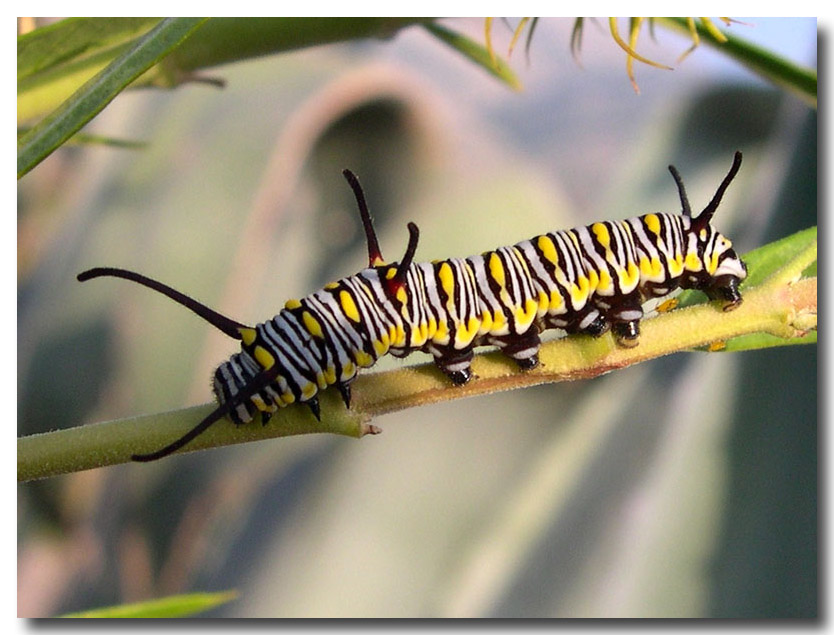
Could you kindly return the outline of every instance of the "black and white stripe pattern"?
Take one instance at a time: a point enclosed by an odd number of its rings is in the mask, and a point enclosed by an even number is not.
[[[693,219],[679,215],[654,214],[547,234],[479,255],[411,265],[405,277],[406,302],[390,296],[381,279],[388,266],[366,269],[314,293],[257,327],[255,341],[216,370],[215,391],[220,403],[235,397],[262,368],[253,352],[256,347],[264,348],[281,368],[272,387],[232,411],[232,418],[239,422],[249,421],[257,410],[269,412],[294,401],[311,402],[319,390],[333,384],[348,385],[360,368],[372,366],[379,357],[389,352],[401,357],[418,350],[432,354],[438,366],[457,383],[467,382],[474,347],[494,344],[524,367],[535,367],[540,332],[554,328],[597,335],[612,326],[623,345],[637,339],[637,324],[643,316],[642,302],[666,294],[681,285],[706,289],[719,275],[743,280],[747,272],[726,239],[710,226],[693,228]],[[321,328],[321,334],[311,334],[302,318],[307,312]],[[344,293],[352,300],[353,316],[345,309]]]
[[[94,269],[78,276],[82,280],[107,275],[131,279],[168,296],[242,342],[242,350],[216,369],[213,388],[220,407],[184,436],[156,453],[138,456],[137,460],[153,460],[181,448],[226,412],[237,423],[249,422],[259,410],[265,422],[274,411],[295,402],[305,403],[319,417],[318,391],[332,385],[338,386],[346,405],[350,406],[350,384],[360,368],[369,368],[387,352],[402,357],[419,350],[431,354],[439,368],[457,385],[471,378],[470,365],[475,347],[493,344],[526,371],[538,365],[539,333],[554,328],[597,336],[610,329],[621,346],[637,345],[644,301],[666,295],[679,287],[699,289],[722,302],[725,311],[741,303],[738,285],[746,276],[746,269],[729,241],[710,225],[711,218],[742,160],[737,152],[732,168],[705,209],[694,219],[679,174],[670,166],[680,194],[684,215],[652,214],[549,233],[475,256],[413,264],[419,231],[409,223],[410,242],[401,264],[389,265],[382,258],[364,196],[354,175],[345,172],[357,198],[368,243],[369,267],[298,300],[291,300],[273,319],[251,328],[221,315],[185,295],[140,274],[111,268]]]

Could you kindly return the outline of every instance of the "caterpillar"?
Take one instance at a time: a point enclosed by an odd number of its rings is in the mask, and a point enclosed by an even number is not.
[[[275,317],[254,327],[237,322],[162,283],[126,269],[97,267],[77,275],[79,281],[105,276],[127,279],[163,294],[197,314],[230,337],[240,340],[242,349],[216,369],[212,384],[218,407],[184,435],[154,453],[132,455],[133,461],[153,461],[179,450],[226,415],[237,425],[250,422],[259,411],[264,425],[275,411],[295,402],[305,403],[320,420],[317,392],[335,384],[348,409],[351,401],[351,383],[361,368],[369,368],[386,353],[402,358],[417,350],[432,354],[436,366],[457,386],[470,381],[474,348],[485,345],[495,346],[525,371],[537,367],[541,331],[558,328],[570,334],[582,333],[598,337],[610,329],[620,346],[637,346],[644,301],[664,296],[678,288],[701,290],[728,312],[743,302],[737,285],[747,276],[746,266],[733,249],[730,241],[709,224],[723,196],[741,166],[742,154],[736,151],[731,168],[707,206],[694,218],[681,177],[674,166],[668,166],[678,188],[683,214],[657,213],[549,233],[471,257],[414,263],[420,230],[408,222],[409,240],[401,261],[388,264],[383,258],[361,184],[350,170],[342,171],[356,198],[367,243],[369,267],[300,299],[290,299]]]

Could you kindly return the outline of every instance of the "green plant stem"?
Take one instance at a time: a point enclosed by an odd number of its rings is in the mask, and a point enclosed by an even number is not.
[[[18,439],[18,480],[24,481],[122,463],[130,462],[132,454],[152,452],[169,443],[172,438],[181,436],[215,408],[217,404],[205,404],[179,410],[99,423],[32,435]],[[378,432],[378,428],[367,423],[368,415],[358,411],[345,409],[335,391],[325,391],[320,397],[324,415],[321,422],[317,421],[306,407],[287,408],[276,414],[273,421],[265,427],[257,424],[234,426],[227,419],[214,426],[187,446],[185,450],[195,450],[263,439],[319,432],[324,432],[356,437]]]
[[[692,349],[751,333],[767,333],[783,339],[802,338],[812,326],[805,318],[810,315],[816,316],[816,277],[790,284],[769,285],[746,291],[743,305],[736,310],[724,315],[713,305],[703,304],[672,312],[642,322],[640,344],[635,348],[618,347],[610,333],[596,340],[587,336],[577,336],[544,343],[540,351],[540,366],[532,371],[518,372],[511,361],[497,353],[476,356],[471,369],[478,378],[461,387],[450,387],[447,380],[429,364],[365,377],[356,391],[355,409],[373,416],[417,406],[547,383],[591,378],[638,363],[673,353]]]
[[[450,386],[448,380],[431,364],[360,376],[354,383],[352,409],[346,410],[335,390],[321,391],[322,422],[317,422],[307,408],[300,404],[280,410],[266,426],[256,424],[236,426],[224,420],[181,450],[190,451],[269,438],[316,432],[328,432],[357,437],[380,431],[368,423],[373,416],[422,405],[550,382],[589,378],[650,359],[754,333],[765,333],[784,340],[803,338],[816,326],[817,302],[817,278],[798,278],[816,259],[816,232],[809,229],[768,247],[773,251],[794,245],[794,257],[758,286],[744,290],[744,301],[738,309],[725,314],[709,303],[670,312],[642,322],[640,344],[635,348],[618,347],[610,333],[596,339],[581,335],[544,343],[540,352],[540,367],[528,372],[519,372],[511,361],[496,352],[476,357],[472,366],[476,378],[463,387]],[[18,439],[18,481],[25,481],[130,461],[131,454],[154,451],[182,435],[216,406],[206,405],[173,412],[83,426]]]

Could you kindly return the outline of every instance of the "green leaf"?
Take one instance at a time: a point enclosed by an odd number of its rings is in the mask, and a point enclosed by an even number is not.
[[[129,48],[131,44],[160,22],[161,18],[69,18],[19,36],[17,44],[17,119],[19,124],[35,120],[53,110],[83,84]]]
[[[165,63],[171,62],[180,72],[187,73],[218,65],[302,48],[352,40],[372,38],[386,40],[393,38],[400,30],[412,25],[428,22],[432,18],[392,17],[277,17],[273,18],[212,18],[201,30],[199,37],[186,41]]]
[[[202,25],[198,38],[188,38],[166,58],[163,64],[153,67],[134,81],[130,87],[145,86],[170,87],[188,81],[210,81],[195,74],[202,69],[228,63],[315,45],[366,38],[389,39],[401,29],[430,18],[397,18],[363,17],[349,18],[278,17],[274,18],[213,18]],[[70,18],[49,26],[40,28],[18,38],[18,124],[34,121],[55,109],[78,88],[126,50],[161,19],[157,18]]]
[[[511,69],[501,58],[495,57],[493,62],[493,58],[487,49],[464,35],[450,30],[436,23],[430,23],[424,25],[427,30],[439,39],[505,83],[514,90],[521,90],[521,83]]]
[[[18,140],[17,172],[19,179],[93,118],[99,112],[120,92],[135,79],[162,59],[204,22],[207,18],[168,18],[162,21],[104,69],[88,81],[58,108]]]
[[[743,282],[743,287],[753,287],[761,284],[785,268],[787,264],[799,258],[817,243],[817,227],[811,227],[784,238],[768,244],[746,254],[743,258],[750,272],[748,278]],[[816,262],[815,253],[811,262],[796,264],[800,267],[796,274],[806,270]]]
[[[208,610],[237,598],[237,591],[227,591],[214,593],[200,593],[180,595],[142,602],[102,608],[67,614],[60,617],[69,618],[167,618],[187,617]]]
[[[736,352],[802,344],[813,344],[817,342],[817,330],[812,330],[806,336],[790,339],[790,340],[765,333],[750,334],[737,337],[727,341],[725,347],[721,352]]]
[[[147,142],[127,139],[121,139],[99,135],[96,135],[79,132],[72,136],[66,143],[69,145],[93,145],[113,147],[125,149],[142,149],[148,146]],[[27,127],[18,128],[18,138],[27,133],[31,129]]]

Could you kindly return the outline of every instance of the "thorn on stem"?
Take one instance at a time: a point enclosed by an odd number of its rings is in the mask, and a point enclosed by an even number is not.
[[[370,434],[371,435],[375,435],[380,434],[383,430],[379,427],[375,425],[366,423],[360,423],[360,437]]]

